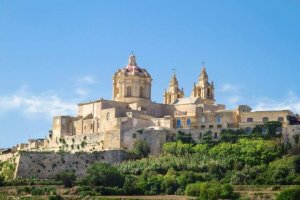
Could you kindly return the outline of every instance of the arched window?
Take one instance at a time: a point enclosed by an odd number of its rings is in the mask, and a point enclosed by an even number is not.
[[[209,129],[213,129],[215,127],[213,125],[209,125]]]
[[[191,125],[191,120],[189,119],[187,119],[187,126],[190,127]]]
[[[206,128],[205,125],[201,125],[201,129],[205,129]]]
[[[269,118],[268,117],[264,117],[263,120],[263,122],[268,122],[269,120]]]
[[[106,120],[110,120],[110,113],[108,112],[106,116]]]
[[[247,118],[247,122],[253,122],[253,118]]]
[[[211,92],[210,88],[207,88],[207,98],[210,98],[211,96]]]
[[[131,97],[132,95],[132,90],[130,86],[128,86],[127,89],[127,97]]]
[[[178,119],[176,124],[176,128],[181,128],[181,121],[182,120]]]
[[[198,93],[197,96],[201,97],[201,88],[199,88],[197,92]]]
[[[140,97],[144,97],[144,91],[143,87],[140,87],[139,95]]]

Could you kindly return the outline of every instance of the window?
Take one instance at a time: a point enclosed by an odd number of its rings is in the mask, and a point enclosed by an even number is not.
[[[144,91],[143,87],[140,87],[139,95],[140,97],[144,97]]]
[[[199,139],[203,138],[202,137],[202,133],[200,131],[199,135]]]
[[[205,117],[202,117],[201,120],[202,123],[205,123]]]
[[[205,129],[206,128],[205,125],[201,125],[201,129]]]
[[[191,120],[189,118],[187,121],[187,126],[190,127],[191,125]]]
[[[215,127],[213,125],[209,125],[209,129],[213,129]]]
[[[247,118],[247,122],[253,122],[253,118]]]
[[[217,116],[216,118],[216,122],[219,123],[221,123],[221,118],[222,120],[221,116]]]
[[[176,124],[176,128],[180,128],[181,126],[181,121],[182,120],[178,119]]]
[[[210,88],[207,88],[207,98],[210,98],[211,96],[211,92]]]
[[[201,88],[199,88],[198,91],[198,95],[197,96],[201,97]]]
[[[110,113],[108,112],[106,116],[106,120],[110,120]]]
[[[217,128],[220,129],[222,128],[222,125],[217,125]]]
[[[281,122],[283,122],[284,121],[284,117],[278,117],[278,121]]]
[[[268,117],[264,117],[263,120],[263,122],[268,122],[269,120],[269,118]]]
[[[91,131],[93,128],[93,124],[91,124],[90,127]]]
[[[128,86],[127,89],[127,97],[131,97],[132,95],[132,90],[130,86]]]

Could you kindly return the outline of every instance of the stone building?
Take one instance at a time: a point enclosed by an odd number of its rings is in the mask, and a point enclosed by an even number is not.
[[[243,128],[250,131],[258,125],[263,124],[268,121],[277,121],[282,122],[284,128],[283,130],[287,138],[292,137],[287,134],[300,134],[300,128],[292,129],[289,124],[288,116],[295,116],[292,112],[287,110],[275,111],[253,111],[248,105],[241,105],[237,108],[232,110],[226,110],[225,105],[216,103],[215,94],[214,83],[210,81],[205,66],[203,66],[197,82],[191,88],[192,92],[190,96],[185,97],[183,89],[179,89],[179,84],[175,72],[170,81],[169,87],[163,94],[163,103],[156,103],[151,101],[151,92],[152,78],[146,69],[141,68],[137,63],[137,59],[134,55],[130,55],[127,65],[116,72],[112,78],[112,100],[106,100],[102,99],[90,102],[78,104],[78,112],[77,116],[55,116],[53,119],[53,125],[48,138],[45,140],[31,140],[28,145],[22,144],[17,148],[22,149],[52,151],[64,150],[73,152],[80,151],[98,151],[118,149],[131,149],[136,140],[146,140],[150,146],[152,153],[159,153],[162,146],[170,137],[179,130],[191,133],[195,139],[201,140],[203,133],[209,132],[213,134],[213,138],[218,139],[221,129],[230,129]]]

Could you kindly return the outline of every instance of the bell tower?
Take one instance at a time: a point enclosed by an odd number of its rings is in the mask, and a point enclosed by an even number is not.
[[[215,101],[214,96],[214,84],[212,81],[210,84],[209,79],[206,70],[205,63],[203,63],[202,66],[201,74],[199,75],[198,82],[197,84],[194,83],[192,95],[192,97],[197,97],[201,98],[206,101],[204,102],[210,104],[214,104]]]
[[[178,80],[177,80],[175,72],[174,72],[171,80],[169,85],[169,89],[165,91],[164,96],[164,104],[172,104],[179,98],[183,98],[184,96],[184,94],[183,87],[180,91],[179,87]]]

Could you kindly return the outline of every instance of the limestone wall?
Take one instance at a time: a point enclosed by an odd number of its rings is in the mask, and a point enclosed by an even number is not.
[[[129,159],[129,155],[124,151],[117,150],[115,151],[108,151],[89,153],[74,153],[76,154],[64,153],[63,154],[48,152],[20,152],[20,156],[16,159],[17,161],[17,167],[15,175],[17,177],[27,178],[34,177],[41,179],[45,179],[54,178],[57,173],[67,170],[74,170],[77,176],[81,177],[86,173],[89,166],[94,163],[99,162],[117,163]]]
[[[0,162],[4,162],[9,160],[13,158],[16,154],[17,153],[6,153],[8,154],[4,154],[0,155]]]

